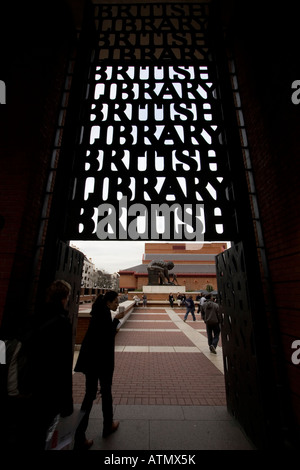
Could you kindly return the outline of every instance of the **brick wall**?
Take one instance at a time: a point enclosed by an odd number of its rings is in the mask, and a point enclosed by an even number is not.
[[[175,256],[184,254],[210,254],[214,255],[223,251],[226,247],[226,242],[214,243],[193,243],[191,246],[189,243],[183,244],[185,243],[155,243],[145,243],[145,254],[171,254]]]
[[[294,365],[291,361],[291,344],[296,339],[300,339],[300,280],[299,271],[300,249],[300,220],[299,216],[300,198],[299,184],[300,164],[299,126],[300,114],[300,106],[293,105],[291,101],[291,83],[300,77],[298,56],[294,34],[298,30],[292,11],[285,7],[263,10],[259,2],[243,2],[242,12],[237,6],[227,26],[231,44],[234,50],[241,97],[255,180],[270,277],[268,283],[262,278],[265,287],[267,315],[268,315],[274,366],[283,387],[282,400],[291,400],[293,414],[300,426],[300,365]],[[267,296],[267,292],[271,292],[271,297]]]
[[[17,1],[7,5],[4,15],[7,22],[5,45],[5,51],[1,50],[1,63],[7,90],[6,105],[1,106],[0,123],[1,133],[0,148],[1,160],[0,183],[0,213],[5,223],[0,233],[1,258],[0,277],[0,325],[5,311],[10,323],[23,315],[31,290],[36,243],[39,229],[39,222],[44,201],[44,195],[57,120],[62,88],[64,81],[70,42],[73,32],[69,15],[64,1],[58,1],[48,2],[45,9],[41,9],[40,2],[35,1],[28,3]]]
[[[90,321],[90,315],[85,317],[80,316],[78,319],[77,327],[75,344],[81,344],[83,340],[89,325]]]

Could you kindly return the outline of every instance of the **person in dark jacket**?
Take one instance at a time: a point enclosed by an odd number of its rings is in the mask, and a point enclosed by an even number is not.
[[[113,421],[112,393],[111,391],[114,367],[114,359],[115,337],[119,320],[125,315],[121,312],[116,314],[112,321],[111,311],[116,311],[118,307],[118,294],[113,291],[109,291],[103,296],[98,296],[92,307],[90,324],[82,343],[77,362],[74,371],[85,373],[86,381],[86,387],[85,396],[80,409],[85,413],[76,431],[75,435],[74,450],[86,450],[91,447],[93,441],[86,438],[86,430],[88,425],[89,417],[98,388],[98,382],[100,382],[100,390],[102,397],[103,429],[103,438],[107,436],[118,429],[119,421]]]
[[[212,295],[208,294],[206,297],[206,301],[202,305],[201,309],[204,321],[206,325],[207,335],[209,348],[212,353],[216,354],[216,350],[219,339],[220,333],[220,325],[221,321],[219,311],[219,305],[212,300]]]
[[[187,309],[186,308],[186,313],[184,317],[184,322],[186,321],[189,313],[191,313],[192,317],[193,317],[193,321],[196,321],[195,314],[194,315],[195,305],[192,296],[191,296],[186,300],[185,304]]]
[[[38,337],[35,343],[34,358],[34,370],[33,379],[34,383],[32,400],[34,404],[34,414],[32,422],[35,422],[34,439],[31,438],[33,445],[42,450],[45,448],[47,432],[49,427],[56,416],[66,417],[73,413],[72,378],[73,355],[72,346],[72,326],[68,316],[67,307],[71,290],[70,284],[63,280],[56,280],[50,286],[47,291],[46,302],[41,313],[36,320],[36,324],[38,333]]]
[[[46,440],[49,428],[57,416],[65,417],[73,414],[72,377],[73,361],[72,338],[72,326],[68,316],[68,305],[71,288],[70,284],[63,280],[56,280],[48,287],[45,301],[37,310],[36,314],[25,318],[16,328],[15,336],[22,345],[23,354],[20,358],[18,374],[21,382],[20,396],[1,399],[1,405],[5,404],[0,422],[5,432],[4,440],[6,450],[21,452],[43,451],[46,447]]]

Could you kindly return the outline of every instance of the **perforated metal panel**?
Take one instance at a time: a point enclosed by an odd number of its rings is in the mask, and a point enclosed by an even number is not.
[[[222,119],[221,101],[218,92],[218,84],[212,46],[208,36],[209,8],[206,4],[178,4],[98,5],[94,8],[98,42],[90,69],[85,99],[82,105],[79,143],[76,150],[70,218],[67,239],[190,240],[216,240],[233,239],[236,231],[233,221],[234,202],[229,196],[230,178]]]
[[[221,306],[223,320],[221,329],[227,404],[228,409],[244,428],[246,432],[256,445],[262,448],[271,437],[270,428],[270,419],[267,415],[268,411],[267,401],[271,404],[273,397],[269,396],[266,402],[266,396],[271,383],[268,383],[268,370],[263,369],[257,347],[263,334],[267,341],[263,318],[260,325],[253,318],[259,316],[257,311],[255,316],[253,310],[255,303],[249,288],[251,281],[248,277],[256,273],[246,268],[245,256],[243,243],[238,243],[216,257],[216,264],[219,299]]]

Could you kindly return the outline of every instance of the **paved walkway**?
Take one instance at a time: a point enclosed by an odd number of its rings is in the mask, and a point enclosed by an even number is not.
[[[90,450],[143,450],[158,449],[162,450],[189,449],[252,449],[253,447],[241,430],[238,423],[227,413],[221,342],[216,355],[209,352],[204,321],[197,315],[195,323],[190,314],[186,323],[182,321],[186,310],[176,307],[136,307],[121,327],[116,337],[115,369],[113,384],[113,393],[115,412],[115,419],[121,420],[120,428],[115,434],[104,440],[100,438],[102,428],[101,397],[96,398],[88,430],[89,438],[94,438],[94,445]],[[73,391],[75,407],[79,409],[84,395],[84,376],[76,372],[73,376]]]

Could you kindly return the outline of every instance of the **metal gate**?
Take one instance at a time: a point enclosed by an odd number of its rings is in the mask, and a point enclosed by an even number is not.
[[[227,405],[229,411],[241,424],[252,441],[260,448],[265,448],[271,443],[272,447],[280,435],[279,428],[278,408],[274,394],[274,381],[270,356],[269,341],[264,308],[257,279],[256,261],[249,256],[249,249],[240,242],[216,257],[216,264],[219,299],[222,313],[222,326],[221,330]]]
[[[74,160],[73,175],[66,240],[182,240],[192,241],[236,239],[235,204],[231,189],[231,178],[225,134],[218,74],[214,48],[215,38],[211,31],[212,20],[209,3],[175,3],[111,4],[94,5],[95,47],[90,61],[85,97],[82,101]]]
[[[72,289],[68,307],[69,317],[72,324],[73,348],[74,349],[76,335],[78,312],[80,295],[82,274],[84,255],[77,250],[72,248],[60,240],[57,247],[57,256],[56,271],[54,277],[55,280],[62,279],[70,284]]]

